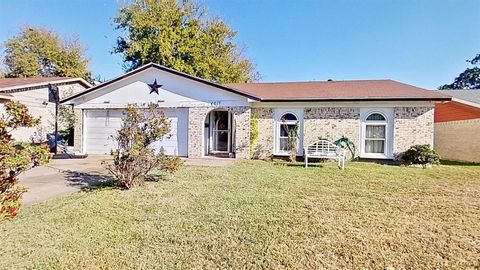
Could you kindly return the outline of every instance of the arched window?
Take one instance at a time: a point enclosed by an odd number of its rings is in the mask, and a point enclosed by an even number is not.
[[[283,122],[284,121],[297,121],[297,117],[294,114],[290,113],[286,113],[284,114],[283,114],[281,118]]]
[[[294,114],[289,112],[284,114],[280,117],[279,126],[279,151],[283,152],[287,152],[291,150],[291,143],[289,138],[294,137],[298,140],[299,132],[299,125],[297,116]]]
[[[366,120],[369,121],[386,121],[385,117],[382,114],[378,113],[373,113],[369,115]]]
[[[387,118],[382,114],[377,112],[369,114],[365,121],[365,139],[364,143],[365,147],[365,153],[370,154],[386,154],[387,122]]]

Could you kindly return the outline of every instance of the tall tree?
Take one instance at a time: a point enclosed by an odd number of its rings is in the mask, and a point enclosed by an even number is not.
[[[466,61],[475,67],[468,68],[454,79],[454,82],[451,84],[446,84],[439,87],[439,89],[480,89],[480,67],[476,66],[480,63],[480,54],[478,54],[471,60]]]
[[[179,1],[173,0],[137,0],[121,8],[118,15],[114,20],[117,29],[121,30],[126,35],[118,38],[113,52],[123,54],[126,69],[131,70],[148,63],[153,62],[196,76],[221,83],[234,82],[247,82],[257,80],[259,76],[252,63],[242,55],[242,51],[237,47],[233,40],[236,34],[230,27],[219,18],[209,18],[206,14],[206,9],[188,0]]]
[[[52,76],[71,77],[81,77],[90,80],[91,74],[87,67],[89,62],[85,55],[85,49],[80,43],[78,39],[74,37],[70,42],[63,39],[57,34],[49,29],[30,27],[22,27],[18,34],[5,42],[5,47],[4,51],[5,57],[4,61],[7,70],[6,77],[48,77]]]

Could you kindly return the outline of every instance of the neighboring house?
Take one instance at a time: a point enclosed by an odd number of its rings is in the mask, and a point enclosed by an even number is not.
[[[439,152],[443,159],[459,161],[480,162],[480,90],[441,90],[440,93],[447,95],[452,96],[452,101],[444,104],[437,104],[435,110],[435,139],[434,143],[435,149]]]
[[[13,136],[16,140],[24,140],[29,141],[34,137],[40,136],[44,140],[47,133],[53,132],[55,109],[53,97],[49,92],[48,85],[50,84],[55,85],[59,88],[60,96],[66,96],[77,93],[92,86],[92,85],[83,79],[79,78],[51,77],[37,77],[33,78],[0,78],[0,116],[3,112],[3,103],[9,100],[19,101],[27,107],[33,116],[41,118],[41,126],[33,128],[21,128],[12,132]],[[9,99],[2,99],[2,95],[7,95]]]
[[[254,155],[260,158],[273,155],[289,155],[286,128],[299,124],[298,155],[303,155],[303,147],[321,137],[334,141],[344,135],[354,141],[358,149],[357,154],[363,158],[388,159],[416,144],[433,144],[433,120],[435,103],[451,99],[436,92],[389,80],[303,82],[287,83],[254,83],[221,85],[155,64],[148,64],[111,80],[65,99],[61,102],[74,105],[76,115],[80,120],[75,130],[75,148],[78,152],[90,154],[108,154],[114,143],[109,139],[120,126],[124,108],[130,103],[145,104],[152,102],[158,103],[171,120],[172,126],[171,134],[153,145],[157,148],[163,147],[167,153],[188,157],[198,157],[220,154],[250,159],[250,133],[252,114],[258,119],[259,138],[254,148]]]

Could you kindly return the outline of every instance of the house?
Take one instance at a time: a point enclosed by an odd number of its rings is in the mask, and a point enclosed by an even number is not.
[[[148,64],[116,78],[64,99],[63,103],[73,105],[78,120],[75,130],[75,148],[78,152],[90,154],[107,154],[114,145],[110,138],[120,126],[124,108],[130,103],[145,104],[152,102],[160,104],[164,113],[170,118],[172,126],[171,134],[153,145],[157,148],[163,147],[167,154],[189,157],[201,157],[209,155],[227,155],[237,158],[250,158],[250,132],[252,119],[258,122],[259,137],[254,148],[254,155],[260,158],[272,155],[289,155],[286,130],[299,124],[298,155],[303,155],[303,147],[321,137],[334,141],[344,135],[354,141],[359,150],[356,154],[363,158],[388,159],[416,144],[433,144],[433,125],[434,107],[436,103],[450,100],[450,98],[435,92],[390,80],[340,81],[277,83],[218,84],[155,64]]]
[[[3,103],[9,100],[19,101],[27,107],[33,116],[42,118],[39,127],[31,128],[21,128],[12,132],[13,137],[17,140],[23,140],[30,141],[33,137],[40,136],[45,139],[46,133],[53,132],[55,109],[55,105],[53,102],[53,97],[49,91],[49,84],[57,86],[60,92],[60,96],[66,96],[77,93],[93,86],[83,79],[79,78],[51,77],[32,77],[28,78],[0,78],[0,115],[3,115]]]
[[[446,95],[452,96],[452,101],[444,104],[436,104],[434,122],[435,122],[434,141],[435,150],[439,152],[443,159],[459,161],[476,162],[480,162],[480,90],[440,90],[439,92]]]

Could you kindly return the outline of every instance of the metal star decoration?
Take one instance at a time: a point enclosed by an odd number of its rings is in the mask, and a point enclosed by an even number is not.
[[[162,85],[157,84],[156,78],[153,83],[154,84],[148,84],[148,86],[149,86],[151,90],[150,89],[150,94],[155,93],[158,95],[159,95],[159,94],[158,90]]]

